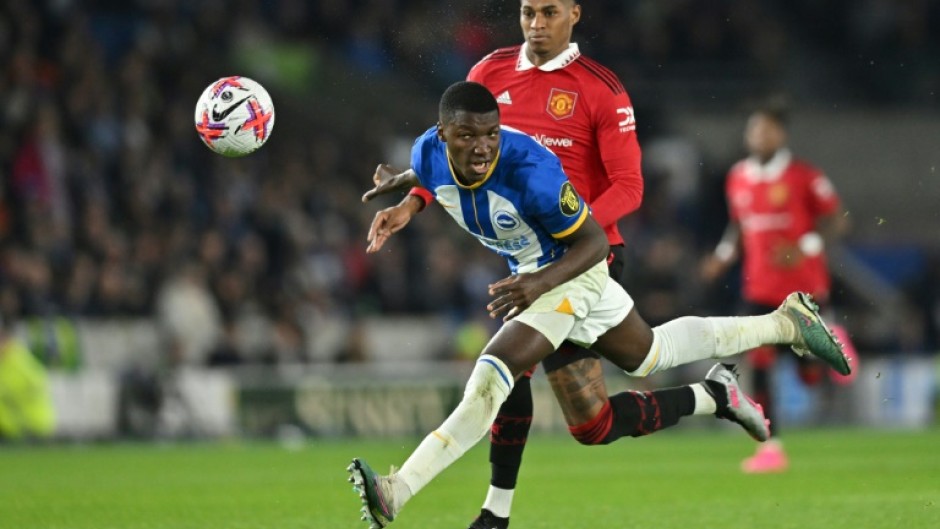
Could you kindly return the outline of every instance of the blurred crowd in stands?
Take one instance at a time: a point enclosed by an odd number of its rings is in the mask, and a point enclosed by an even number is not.
[[[168,359],[186,364],[313,361],[362,361],[367,355],[356,336],[358,320],[371,315],[447,313],[456,325],[479,320],[486,302],[485,284],[506,274],[503,262],[454,234],[449,222],[420,219],[378,256],[365,256],[365,233],[375,207],[359,203],[376,163],[401,157],[402,141],[390,142],[400,124],[380,115],[356,116],[354,100],[333,100],[323,94],[344,90],[328,79],[330,62],[387,87],[395,82],[425,88],[411,114],[414,136],[433,122],[437,94],[490,49],[520,42],[515,1],[458,2],[375,0],[100,0],[14,0],[0,5],[0,308],[8,319],[154,317],[166,332]],[[618,71],[639,108],[669,72],[691,84],[731,73],[753,86],[774,85],[799,53],[866,103],[910,105],[920,86],[940,81],[936,60],[939,50],[940,4],[926,0],[809,1],[609,0],[588,3],[576,36],[583,48]],[[650,166],[644,210],[627,223],[626,232],[634,247],[634,293],[652,323],[686,312],[703,296],[691,273],[697,250],[713,245],[724,222],[720,188],[679,203]],[[217,77],[254,71],[275,97],[278,119],[270,145],[245,159],[229,160],[212,153],[199,142],[191,124],[196,96]],[[904,83],[870,73],[882,61],[905,61]],[[858,61],[831,72],[824,58],[847,48]],[[339,345],[318,345],[318,329],[343,329]],[[652,165],[657,159],[655,130],[640,131]],[[406,104],[391,101],[399,113],[409,111]]]

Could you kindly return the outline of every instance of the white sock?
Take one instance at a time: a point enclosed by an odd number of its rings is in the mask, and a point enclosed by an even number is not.
[[[514,494],[514,489],[503,489],[490,485],[486,498],[483,504],[483,508],[492,512],[495,516],[503,518],[509,518]]]
[[[513,386],[513,375],[503,362],[491,355],[480,355],[467,383],[463,398],[456,408],[438,429],[427,436],[418,446],[396,474],[397,480],[406,486],[396,489],[392,509],[397,512],[413,495],[418,493],[425,485],[473,446],[488,432],[501,404],[506,400]]]
[[[702,383],[695,383],[690,386],[694,394],[695,400],[695,407],[692,415],[711,415],[717,412],[717,404],[715,400],[712,396],[706,389]]]
[[[739,317],[681,317],[654,328],[654,340],[648,355],[637,369],[626,374],[642,377],[677,366],[703,359],[728,357],[766,344],[791,344],[796,342],[798,331],[792,321],[784,315],[774,312],[767,315]]]
[[[717,317],[705,318],[713,325],[715,340],[715,355],[711,358],[722,358],[765,345],[774,344],[790,344],[798,342],[798,330],[792,321],[784,315],[776,312],[764,315],[741,317]]]

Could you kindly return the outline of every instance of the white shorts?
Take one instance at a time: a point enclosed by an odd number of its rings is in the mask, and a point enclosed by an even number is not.
[[[625,319],[634,306],[634,302],[622,286],[609,277],[606,261],[602,261],[581,275],[545,293],[515,319],[533,328],[546,337],[556,349],[566,340],[573,342],[584,347],[589,347],[602,335]]]

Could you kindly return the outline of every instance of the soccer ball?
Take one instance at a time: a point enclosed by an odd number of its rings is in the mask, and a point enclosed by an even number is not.
[[[269,138],[275,122],[275,113],[271,97],[262,85],[247,77],[233,76],[219,79],[208,86],[197,101],[195,112],[195,128],[204,144],[213,151],[228,157],[239,157],[252,153],[266,143]]]

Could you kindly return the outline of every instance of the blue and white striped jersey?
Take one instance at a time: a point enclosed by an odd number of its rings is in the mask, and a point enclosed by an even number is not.
[[[566,245],[557,240],[575,231],[588,217],[588,208],[568,180],[557,157],[526,134],[507,127],[501,127],[499,151],[485,179],[472,186],[464,186],[458,182],[449,162],[444,143],[437,138],[436,127],[432,127],[416,140],[412,150],[411,164],[422,186],[433,194],[435,198],[462,228],[474,236],[486,247],[506,258],[513,274],[531,272],[560,259],[567,249]]]

